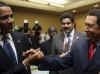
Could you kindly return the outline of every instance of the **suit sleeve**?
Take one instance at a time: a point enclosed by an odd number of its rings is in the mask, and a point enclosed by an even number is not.
[[[46,70],[55,71],[62,70],[72,67],[72,56],[69,55],[71,54],[67,55],[66,56],[62,58],[50,56],[45,56],[44,60],[43,60],[39,66],[40,68],[38,69],[42,70]]]

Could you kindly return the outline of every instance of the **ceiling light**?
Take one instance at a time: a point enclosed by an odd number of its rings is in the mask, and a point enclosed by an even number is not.
[[[45,1],[39,0],[30,0],[28,1],[39,3],[44,4],[48,4],[48,2],[44,0]]]
[[[63,3],[64,4],[67,2],[64,0],[28,0],[30,1],[43,4],[49,5],[48,4],[52,6],[60,7],[64,7]]]
[[[96,4],[92,7],[97,8],[100,6],[97,4]]]
[[[61,4],[65,4],[67,2],[64,0],[48,0],[49,3]]]

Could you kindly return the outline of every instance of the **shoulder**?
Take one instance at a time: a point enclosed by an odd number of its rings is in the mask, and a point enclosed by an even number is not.
[[[87,43],[88,43],[88,41],[84,35],[80,40],[76,40],[73,44],[73,46],[77,47],[75,46],[81,46],[82,44],[82,46]]]
[[[86,33],[85,32],[81,32],[77,30],[75,30],[75,33],[80,34],[81,34],[85,35]]]
[[[13,38],[19,38],[17,39],[23,38],[23,39],[27,37],[24,33],[25,32],[15,32],[11,33],[11,34]]]
[[[81,38],[86,37],[86,33],[84,32],[82,32],[75,30],[75,36],[77,37],[78,35],[79,39],[83,39]]]
[[[64,37],[64,33],[62,32],[58,33],[55,37],[55,39],[59,39],[63,37]]]
[[[10,34],[18,36],[22,36],[25,35],[24,32],[13,32]]]

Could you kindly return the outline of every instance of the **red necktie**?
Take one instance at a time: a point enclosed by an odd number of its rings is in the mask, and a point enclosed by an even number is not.
[[[88,58],[89,62],[91,60],[95,52],[94,47],[95,49],[96,43],[95,42],[90,45],[90,46]]]

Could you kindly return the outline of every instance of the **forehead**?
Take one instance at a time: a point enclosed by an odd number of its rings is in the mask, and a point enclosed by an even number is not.
[[[65,18],[61,21],[66,22],[71,22],[71,19],[69,18]]]
[[[0,7],[0,16],[2,16],[12,14],[12,12],[11,8],[7,6],[2,6],[4,7]]]
[[[97,17],[95,16],[87,16],[85,20],[85,23],[94,24],[98,23],[97,22]]]

